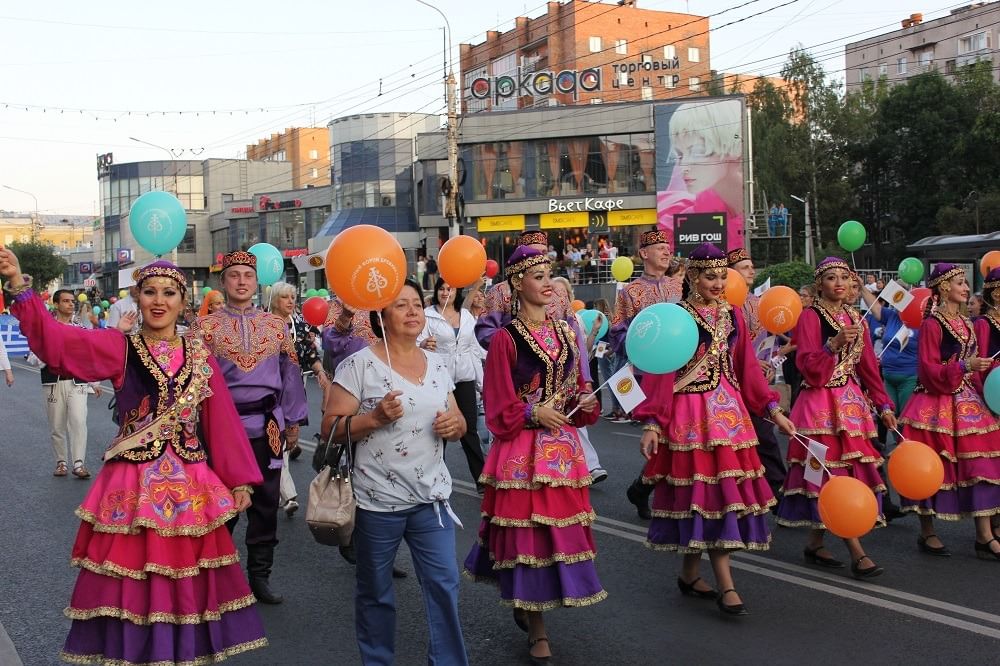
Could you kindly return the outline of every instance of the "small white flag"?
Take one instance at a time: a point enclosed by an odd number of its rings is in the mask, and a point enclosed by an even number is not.
[[[754,296],[761,297],[765,291],[767,291],[771,286],[771,280],[769,277],[765,282],[753,290]]]
[[[808,482],[817,486],[821,486],[823,482],[824,466],[821,461],[825,462],[825,458],[828,447],[816,441],[806,439],[805,443],[808,453],[804,466],[804,479]]]
[[[296,269],[300,273],[305,273],[323,269],[325,265],[327,250],[306,255],[297,256],[292,258],[292,262]]]
[[[632,372],[632,368],[631,364],[626,364],[607,381],[609,387],[616,397],[625,412],[631,412],[647,398],[642,390]]]
[[[595,348],[595,352],[594,356],[597,358],[602,358],[608,353],[609,349],[609,344],[605,341],[601,341],[596,344]]]
[[[890,280],[878,297],[898,311],[902,311],[913,301],[914,297],[911,293],[894,280]]]

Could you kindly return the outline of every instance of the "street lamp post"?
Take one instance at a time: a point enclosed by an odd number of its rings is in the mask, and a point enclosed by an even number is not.
[[[459,234],[457,215],[458,177],[457,109],[456,92],[456,80],[453,69],[452,60],[451,27],[446,15],[437,7],[424,0],[415,1],[430,8],[437,12],[444,19],[447,36],[447,51],[444,63],[446,70],[444,77],[446,93],[448,120],[447,132],[448,148],[449,184],[445,207],[445,215],[449,221],[449,237],[453,237]]]
[[[6,185],[3,185],[4,188],[20,193],[25,194],[32,197],[34,201],[34,216],[32,219],[30,226],[30,236],[32,243],[38,240],[39,231],[42,225],[40,220],[39,213],[38,199],[33,193]]]
[[[811,238],[812,229],[809,214],[809,198],[810,194],[808,191],[804,198],[794,195],[789,195],[794,199],[804,204],[804,227],[805,239],[804,262],[810,265],[813,265],[813,256]]]

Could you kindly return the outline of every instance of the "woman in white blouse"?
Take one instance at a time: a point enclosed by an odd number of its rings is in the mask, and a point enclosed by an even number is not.
[[[430,632],[428,661],[435,664],[468,664],[458,613],[459,576],[455,555],[454,513],[448,504],[452,483],[443,456],[443,440],[456,440],[466,433],[466,424],[455,402],[450,370],[443,357],[417,347],[417,339],[425,327],[422,292],[416,282],[409,279],[394,303],[382,310],[383,330],[375,312],[370,313],[372,329],[379,341],[346,358],[339,366],[324,406],[323,437],[327,437],[336,420],[334,441],[347,442],[347,431],[356,447],[352,480],[358,504],[354,535],[357,564],[357,585],[355,599],[355,623],[362,664],[394,663],[396,615],[392,579],[392,565],[401,540],[406,539],[423,593]]]
[[[426,325],[418,339],[420,347],[438,354],[447,364],[455,385],[454,394],[457,405],[468,424],[476,424],[478,417],[478,392],[481,388],[484,353],[475,336],[476,319],[469,311],[461,307],[464,295],[461,289],[454,289],[438,277],[430,305],[425,309]],[[475,427],[469,427],[461,441],[472,479],[481,493],[482,487],[479,482],[485,460],[478,432]]]

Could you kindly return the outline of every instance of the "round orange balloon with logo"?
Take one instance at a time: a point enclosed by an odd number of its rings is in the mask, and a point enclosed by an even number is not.
[[[725,297],[727,302],[732,305],[738,307],[743,307],[749,292],[749,288],[743,276],[737,271],[728,267],[725,289]]]
[[[893,450],[888,463],[888,472],[892,484],[901,496],[914,500],[924,500],[935,494],[940,488],[944,480],[944,467],[940,456],[930,447],[924,443],[912,440],[904,440]]]
[[[485,249],[479,241],[470,236],[460,235],[452,238],[445,242],[439,252],[437,262],[439,273],[444,282],[454,288],[463,288],[471,285],[481,279],[486,269],[487,258]]]
[[[992,269],[1000,267],[1000,250],[994,250],[985,254],[981,261],[980,268],[982,276],[986,277]]]
[[[582,300],[576,299],[571,302],[571,307],[574,312],[578,312],[585,309],[585,304]]]
[[[820,492],[818,500],[818,509],[821,519],[829,531],[835,535],[845,539],[861,537],[873,528],[878,516],[878,504],[873,491],[861,481],[852,477],[836,476],[826,482]]]
[[[776,334],[783,334],[795,327],[802,311],[802,305],[798,293],[794,290],[786,286],[775,286],[765,291],[760,300],[759,307],[759,317],[761,324],[768,332]]]
[[[380,310],[394,301],[401,290],[407,277],[405,255],[399,243],[387,230],[371,225],[357,225],[340,232],[335,238],[328,251],[325,268],[328,281],[335,294],[349,307],[356,310]]]

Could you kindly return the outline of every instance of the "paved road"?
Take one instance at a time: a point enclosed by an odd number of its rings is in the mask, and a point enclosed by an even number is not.
[[[561,665],[731,663],[758,664],[928,663],[971,664],[997,663],[1000,644],[1000,565],[974,560],[972,522],[940,525],[939,532],[957,555],[947,560],[917,554],[914,519],[901,520],[865,539],[869,551],[888,572],[875,583],[861,583],[844,574],[819,571],[802,564],[803,532],[776,528],[773,549],[765,555],[737,555],[737,585],[753,615],[738,620],[722,617],[712,602],[682,598],[674,587],[678,558],[644,549],[644,528],[622,493],[639,468],[638,431],[626,425],[601,423],[592,436],[612,477],[592,490],[592,499],[600,518],[595,526],[600,574],[611,597],[591,608],[561,610],[547,615],[552,645]],[[3,556],[0,618],[26,666],[55,664],[68,624],[62,613],[76,576],[67,561],[77,525],[73,512],[89,482],[54,477],[38,374],[19,366],[14,389],[0,388],[0,552]],[[333,550],[313,542],[300,514],[288,521],[282,516],[274,586],[287,597],[285,605],[261,608],[271,643],[271,648],[229,661],[234,665],[358,663],[352,623],[353,570]],[[489,586],[463,582],[461,599],[465,636],[473,665],[526,664],[526,640]],[[422,604],[410,562],[402,553],[398,561],[412,575],[397,584],[399,665],[423,664],[426,634]],[[453,505],[467,528],[457,533],[456,556],[461,562],[474,540],[479,505],[457,448],[448,456],[457,483]],[[113,432],[104,399],[91,399],[89,466],[98,470],[100,454]],[[300,491],[305,490],[312,475],[305,455],[292,466]],[[313,422],[319,419],[318,391],[311,390]],[[836,554],[846,558],[846,548],[830,541]]]

